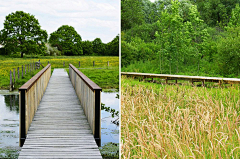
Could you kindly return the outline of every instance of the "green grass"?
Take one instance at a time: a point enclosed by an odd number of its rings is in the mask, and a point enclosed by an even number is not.
[[[99,68],[103,68],[107,70],[108,68],[107,62],[109,61],[109,68],[118,68],[119,66],[119,57],[115,56],[24,56],[24,58],[13,58],[5,56],[0,55],[0,89],[9,89],[10,77],[9,78],[10,70],[13,71],[13,69],[17,70],[17,67],[21,68],[20,69],[20,73],[21,75],[21,70],[22,64],[24,67],[24,72],[25,70],[25,65],[36,62],[39,60],[43,66],[45,66],[50,62],[52,69],[55,68],[68,68],[70,63],[77,67],[79,67],[79,60],[80,62],[80,68]],[[15,89],[17,89],[23,84],[28,81],[31,77],[39,71],[39,70],[31,74],[28,73],[22,80],[21,78],[15,82]],[[112,80],[107,82],[102,81],[101,84],[106,84],[106,86],[102,86],[107,88],[118,87],[115,85],[116,81]],[[114,86],[110,86],[109,82],[113,82]],[[93,67],[93,61],[95,61],[95,66]],[[97,79],[98,82],[101,79]],[[108,72],[111,73],[111,71]],[[100,72],[95,72],[98,73]]]
[[[92,68],[88,69],[78,69],[95,83],[102,88],[104,92],[115,92],[119,90],[119,68],[117,67],[113,68],[108,68],[96,69]],[[68,73],[69,73],[69,69],[66,69]]]
[[[107,91],[109,89],[119,89],[119,70],[117,66],[116,68],[108,69],[78,69],[83,73],[95,83],[101,87],[105,91]]]
[[[15,149],[10,147],[11,148],[3,148],[5,149],[0,148],[0,158],[11,159],[17,159],[19,155],[20,150]]]

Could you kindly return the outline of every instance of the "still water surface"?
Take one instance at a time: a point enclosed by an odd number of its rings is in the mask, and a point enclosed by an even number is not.
[[[9,158],[17,158],[18,155],[20,150],[19,143],[19,101],[18,92],[12,93],[11,94],[7,91],[0,90],[0,158],[6,157]],[[115,120],[119,117],[114,117],[113,119],[110,113],[103,110],[101,112],[101,129],[102,137],[101,146],[103,146],[109,143],[119,143],[119,126],[116,125],[111,122]],[[108,93],[102,92],[101,97],[102,103],[104,103],[106,107],[110,107],[116,110],[117,111],[119,111],[119,101],[116,97],[118,93]]]

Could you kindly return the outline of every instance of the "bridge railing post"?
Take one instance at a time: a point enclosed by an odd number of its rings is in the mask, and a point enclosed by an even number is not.
[[[19,146],[22,147],[25,141],[26,137],[26,129],[25,110],[26,112],[25,107],[25,98],[26,90],[20,90],[19,99],[19,127],[20,131],[19,132]]]
[[[95,90],[95,132],[94,137],[96,142],[99,147],[101,146],[101,91],[99,90]]]

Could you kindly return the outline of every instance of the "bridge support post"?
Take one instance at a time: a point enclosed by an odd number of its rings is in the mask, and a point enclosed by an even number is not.
[[[18,118],[20,118],[19,131],[20,138],[18,139],[20,139],[19,142],[19,146],[22,147],[25,141],[26,137],[26,130],[25,115],[25,96],[26,90],[20,90],[19,102],[20,104],[19,110],[20,114],[19,112],[20,117]]]
[[[205,80],[202,80],[202,87],[205,87]]]
[[[100,116],[101,112],[101,91],[99,90],[95,90],[95,132],[94,137],[96,142],[99,147],[101,146],[101,114]]]

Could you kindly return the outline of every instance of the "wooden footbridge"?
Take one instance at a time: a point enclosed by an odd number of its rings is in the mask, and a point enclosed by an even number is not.
[[[177,83],[177,81],[180,80],[185,80],[190,81],[193,85],[194,83],[195,82],[202,82],[202,86],[205,86],[205,82],[213,82],[217,83],[221,85],[222,84],[240,84],[240,79],[236,78],[225,78],[213,77],[195,76],[176,75],[162,74],[157,74],[145,73],[127,72],[121,72],[121,75],[124,75],[134,77],[139,77],[143,79],[144,80],[151,79],[152,82],[154,82],[154,79],[163,79],[166,81],[166,85],[170,80],[175,80],[176,85]]]
[[[20,93],[20,145],[22,148],[19,157],[24,159],[29,158],[102,158],[98,146],[100,146],[101,138],[101,127],[100,123],[101,119],[100,114],[100,94],[102,89],[85,76],[72,65],[69,65],[69,77],[65,69],[54,69],[51,76],[51,65],[49,64],[19,89]]]

